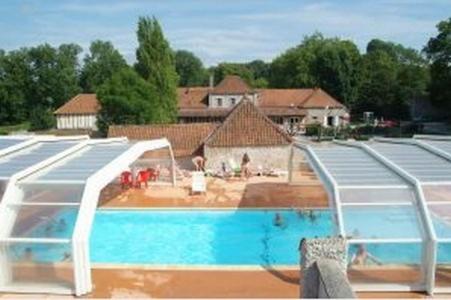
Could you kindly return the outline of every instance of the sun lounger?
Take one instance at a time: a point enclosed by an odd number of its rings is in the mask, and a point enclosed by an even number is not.
[[[204,193],[206,192],[206,181],[204,173],[199,171],[194,171],[196,172],[192,172],[192,191],[193,193],[197,192]]]
[[[239,175],[241,171],[241,170],[240,166],[237,164],[233,158],[231,158],[228,160],[229,166],[230,168],[235,175]]]

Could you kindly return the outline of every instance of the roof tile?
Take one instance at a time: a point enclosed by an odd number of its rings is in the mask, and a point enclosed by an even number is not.
[[[63,105],[54,112],[56,114],[97,114],[100,109],[100,104],[96,97],[96,94],[78,94]]]
[[[259,146],[282,145],[286,145],[291,144],[292,140],[290,136],[284,132],[266,116],[263,112],[247,99],[243,99],[229,114],[223,124],[216,129],[205,142],[206,146],[227,147]]]

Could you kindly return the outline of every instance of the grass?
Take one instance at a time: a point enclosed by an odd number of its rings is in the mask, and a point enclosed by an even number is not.
[[[22,131],[28,131],[30,126],[31,125],[27,122],[24,122],[24,123],[13,125],[0,126],[0,135],[7,135],[13,132]]]

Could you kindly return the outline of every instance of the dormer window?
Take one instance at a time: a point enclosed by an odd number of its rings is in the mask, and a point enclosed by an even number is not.
[[[217,107],[222,107],[223,103],[223,99],[221,98],[217,98]]]
[[[236,99],[235,98],[231,98],[230,100],[231,106],[234,106],[236,103]]]

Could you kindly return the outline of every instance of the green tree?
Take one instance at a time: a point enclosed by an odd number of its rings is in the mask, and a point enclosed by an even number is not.
[[[430,72],[431,78],[430,90],[432,103],[444,109],[451,115],[451,17],[450,19],[440,22],[437,26],[438,32],[437,36],[431,38],[428,42],[424,50],[431,62]]]
[[[427,96],[426,89],[429,83],[428,66],[427,62],[416,50],[397,44],[376,39],[369,42],[367,48],[367,53],[364,57],[362,89],[358,104],[354,112],[359,114],[363,111],[374,111],[376,115],[381,116],[398,119],[407,119],[410,117],[409,112],[409,105],[411,101],[417,98],[423,98]]]
[[[139,45],[136,52],[137,60],[135,67],[136,71],[145,79],[156,92],[155,106],[153,108],[159,118],[152,118],[155,123],[166,123],[175,122],[177,117],[177,107],[178,103],[177,90],[178,76],[176,72],[174,55],[167,41],[164,36],[161,28],[158,22],[155,18],[141,17],[139,20],[137,34]]]
[[[108,126],[114,124],[144,124],[151,123],[159,118],[158,113],[155,109],[156,92],[154,88],[131,68],[124,68],[116,73],[102,85],[97,89],[97,96],[101,105],[101,109],[99,113],[98,122],[98,126],[100,131],[105,134],[108,130]]]
[[[201,86],[207,82],[208,78],[206,71],[200,59],[191,52],[184,50],[180,50],[175,52],[175,63],[176,71],[179,76],[179,86],[186,87],[197,86]]]
[[[253,84],[254,76],[252,72],[246,65],[237,63],[221,63],[214,67],[212,71],[214,76],[215,84],[217,84],[224,79],[225,76],[230,75],[237,75],[239,76],[250,85],[252,86]]]
[[[27,98],[29,107],[36,107],[40,106],[47,107],[54,109],[60,106],[66,101],[81,91],[78,82],[78,56],[82,50],[78,45],[72,44],[64,44],[55,49],[47,43],[33,48],[30,48],[28,52],[29,56],[29,62],[31,81]]]
[[[90,53],[85,56],[84,63],[80,76],[80,83],[83,90],[90,93],[95,92],[95,90],[113,75],[125,67],[127,67],[127,63],[118,50],[115,49],[111,42],[107,41],[96,40],[92,42],[89,49]]]
[[[26,120],[27,116],[25,106],[25,100],[28,94],[27,92],[30,82],[28,59],[28,50],[25,48],[7,53],[0,51],[0,125],[10,125],[20,123]]]
[[[289,49],[284,53],[275,59],[271,64],[269,72],[269,85],[273,87],[284,88],[310,88],[315,86],[319,86],[350,107],[352,107],[358,97],[360,77],[360,70],[361,56],[355,44],[350,41],[342,40],[335,38],[324,38],[321,34],[317,33],[304,39],[301,44],[294,48]]]

